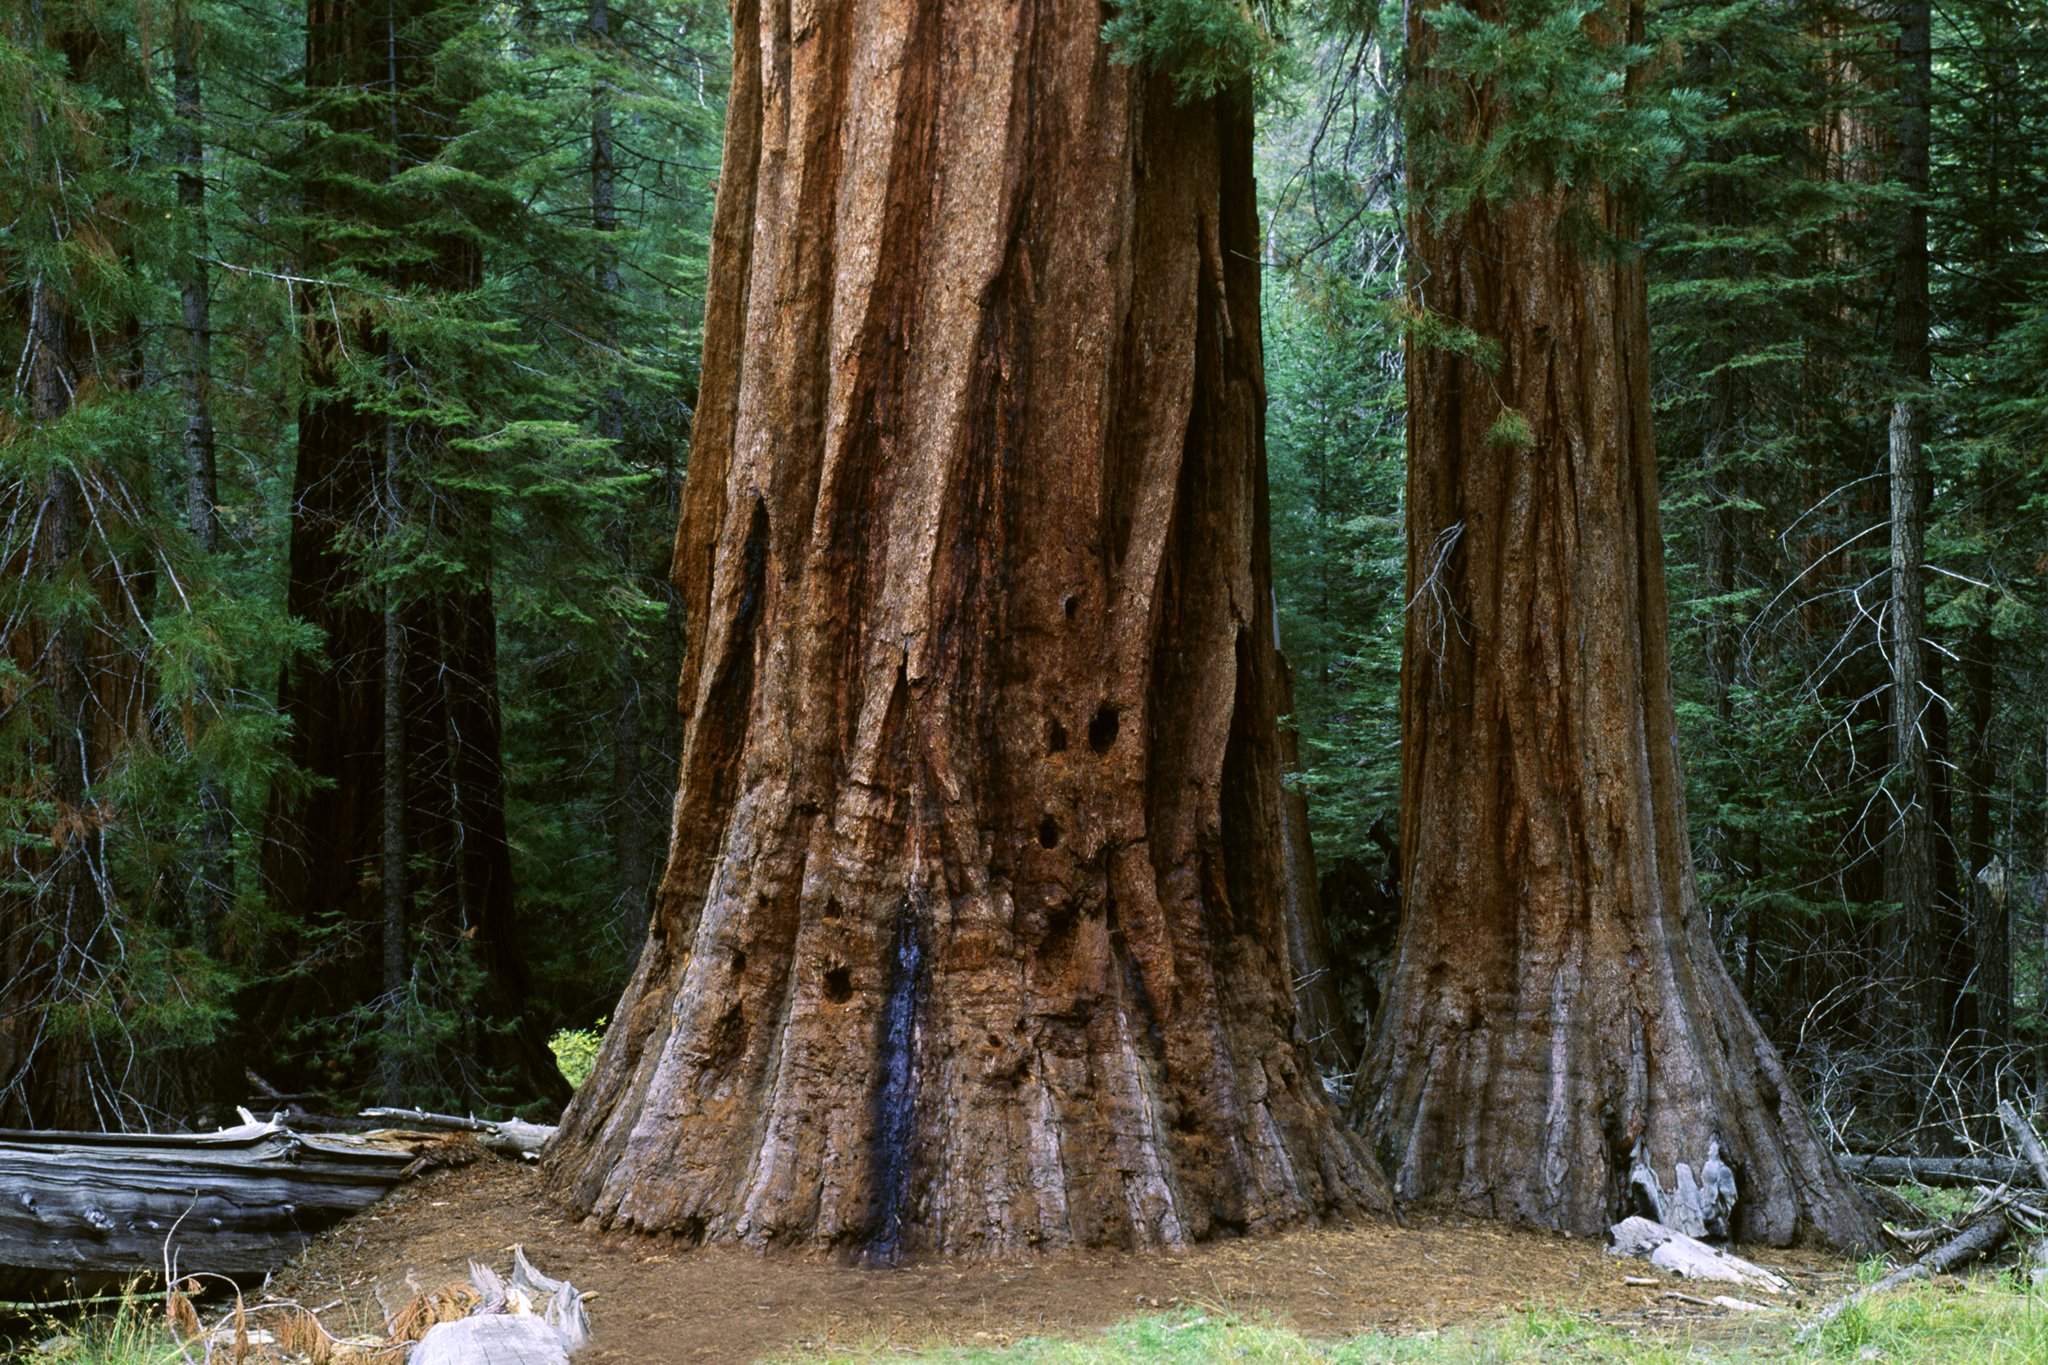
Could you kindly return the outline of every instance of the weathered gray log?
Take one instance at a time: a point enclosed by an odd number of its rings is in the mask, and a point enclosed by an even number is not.
[[[2042,1189],[2048,1189],[2048,1154],[2032,1125],[2009,1100],[2001,1100],[1998,1107],[1999,1114],[2034,1173]],[[2030,1282],[2037,1287],[2048,1281],[2048,1237],[2039,1238],[2030,1251]]]
[[[2032,1185],[2036,1177],[2025,1161],[1994,1157],[1947,1158],[1935,1157],[1844,1155],[1837,1160],[1847,1174],[1870,1180],[1890,1183],[1915,1182],[1928,1185],[1945,1186],[2010,1183]]]
[[[2008,1238],[2010,1226],[2002,1204],[1998,1204],[1966,1226],[1959,1234],[1907,1266],[1893,1272],[1874,1284],[1859,1289],[1833,1302],[1795,1335],[1795,1343],[1804,1343],[1851,1306],[1914,1280],[1927,1278],[1995,1251]]]
[[[1644,1217],[1629,1217],[1610,1228],[1610,1253],[1621,1257],[1642,1257],[1657,1267],[1686,1278],[1749,1285],[1775,1294],[1790,1293],[1791,1284],[1771,1271]]]
[[[275,1124],[249,1123],[212,1133],[155,1135],[0,1130],[0,1266],[78,1273],[160,1271],[168,1258],[175,1271],[250,1274],[272,1269],[300,1251],[314,1233],[374,1202],[398,1181],[415,1154],[406,1145],[347,1137],[305,1135]]]

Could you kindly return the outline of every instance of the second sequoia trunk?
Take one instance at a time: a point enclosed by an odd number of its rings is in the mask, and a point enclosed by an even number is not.
[[[1529,187],[1449,208],[1441,186],[1418,184],[1411,224],[1416,304],[1437,321],[1411,343],[1409,366],[1409,612],[1403,680],[1403,930],[1361,1097],[1397,1194],[1539,1226],[1597,1235],[1627,1210],[1632,1154],[1638,1151],[1668,1189],[1680,1160],[1698,1169],[1715,1137],[1740,1184],[1736,1235],[1776,1243],[1810,1235],[1851,1247],[1874,1244],[1878,1226],[1815,1134],[1793,1084],[1724,970],[1695,890],[1672,708],[1655,456],[1651,437],[1644,277],[1621,198],[1600,188]],[[1427,63],[1437,29],[1418,6],[1409,28],[1419,84],[1456,86],[1457,98],[1422,107],[1481,110],[1484,127],[1428,130],[1460,147],[1496,137],[1506,102],[1467,99],[1462,78]],[[1639,33],[1639,14],[1618,0],[1587,24]],[[1470,5],[1484,22],[1512,22],[1492,0]],[[1425,337],[1463,334],[1481,343],[1433,348]]]
[[[714,246],[704,385],[675,566],[692,634],[679,697],[686,717],[681,794],[649,944],[549,1160],[572,1204],[610,1223],[724,1241],[1001,1253],[1033,1246],[1177,1244],[1380,1202],[1379,1181],[1322,1096],[1290,998],[1265,483],[1250,109],[1241,99],[1176,107],[1169,86],[1110,62],[1094,6],[845,4],[800,25],[742,0]]]

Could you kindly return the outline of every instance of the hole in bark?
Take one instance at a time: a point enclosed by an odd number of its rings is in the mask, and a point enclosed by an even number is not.
[[[834,966],[824,975],[823,988],[825,997],[829,1002],[838,1004],[847,1002],[851,997],[852,991],[850,971],[846,966]]]
[[[842,917],[842,906],[836,897],[828,897],[822,912],[822,917],[827,920],[836,920]]]
[[[1061,836],[1058,825],[1051,815],[1047,815],[1041,820],[1038,830],[1038,841],[1042,847],[1049,849],[1057,847]]]
[[[743,950],[733,953],[732,964],[732,969],[735,974],[743,973],[747,965],[747,955]]]
[[[1048,722],[1046,742],[1048,753],[1059,753],[1065,751],[1068,745],[1068,737],[1064,725],[1056,719]]]
[[[1070,620],[1076,618],[1078,613],[1079,601],[1077,594],[1068,594],[1063,601],[1063,613]]]
[[[1119,713],[1114,705],[1105,702],[1096,712],[1089,725],[1088,736],[1091,749],[1098,754],[1106,754],[1113,745],[1119,732]]]

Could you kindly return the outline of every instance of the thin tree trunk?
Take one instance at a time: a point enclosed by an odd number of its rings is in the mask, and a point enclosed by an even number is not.
[[[1894,332],[1892,368],[1900,390],[1889,425],[1891,596],[1886,643],[1891,662],[1892,790],[1897,811],[1893,836],[1885,847],[1885,898],[1899,905],[1908,953],[1914,1041],[1925,1057],[1943,1044],[1950,1026],[1945,985],[1948,964],[1937,897],[1935,794],[1929,739],[1931,696],[1925,644],[1925,492],[1923,396],[1929,376],[1929,303],[1925,197],[1928,187],[1928,106],[1931,75],[1929,7],[1926,0],[1902,0],[1897,10],[1900,27],[1898,93],[1901,108],[1895,165],[1898,182],[1912,197],[1901,210],[1894,259]]]
[[[1337,1121],[1297,1035],[1280,901],[1282,851],[1249,100],[1176,105],[1167,78],[1145,79],[1109,59],[1094,6],[920,6],[853,0],[805,18],[740,0],[708,301],[704,379],[675,562],[692,639],[679,692],[687,717],[670,855],[647,948],[547,1161],[572,1206],[608,1223],[729,1242],[1007,1253],[1073,1244],[1175,1245],[1381,1202],[1368,1157]]]
[[[1914,404],[1902,399],[1895,404],[1890,425],[1891,547],[1891,594],[1886,645],[1891,658],[1891,713],[1895,831],[1885,851],[1886,898],[1899,906],[1907,944],[1915,1045],[1925,1055],[1936,1047],[1945,1028],[1940,983],[1945,957],[1937,938],[1931,762],[1926,724],[1930,700],[1925,678],[1924,621],[1924,524],[1918,496],[1922,464],[1922,446]]]
[[[198,24],[182,2],[173,15],[173,154],[177,169],[177,196],[187,235],[178,268],[183,351],[179,383],[185,410],[182,437],[185,470],[187,524],[200,549],[209,555],[218,551],[220,532],[214,429],[211,417],[210,290],[202,128],[203,111]],[[188,909],[193,940],[204,952],[213,950],[216,930],[232,902],[231,823],[225,795],[211,765],[201,760],[198,787],[199,822],[197,882]],[[203,669],[195,689],[195,707],[209,710],[218,703]]]
[[[1994,746],[1993,723],[1996,710],[1998,639],[1994,632],[1980,623],[1968,636],[1964,683],[1968,691],[1968,786],[1967,861],[1964,884],[1974,909],[1972,917],[1975,995],[1978,1001],[1977,1020],[1988,1044],[1997,1045],[2007,1040],[2011,1007],[2011,963],[2008,906],[2008,869],[1999,865],[1993,824],[1998,782],[1998,756]]]
[[[1345,1076],[1356,1068],[1358,1053],[1355,1032],[1339,991],[1334,955],[1325,920],[1305,794],[1289,787],[1281,796],[1283,868],[1283,913],[1295,1001],[1302,1031],[1318,1067]],[[1299,740],[1291,728],[1279,731],[1282,771],[1290,774],[1300,771]],[[1279,660],[1280,714],[1294,715],[1292,667],[1282,655]]]
[[[386,587],[382,618],[382,803],[380,877],[382,905],[381,963],[384,1030],[379,1051],[379,1078],[385,1104],[404,1103],[407,1005],[409,995],[407,789],[405,633],[398,586]],[[386,421],[383,477],[387,540],[395,545],[403,531],[400,442],[396,425]]]
[[[1788,1073],[1724,970],[1696,892],[1676,743],[1649,388],[1646,288],[1633,224],[1619,199],[1598,186],[1523,190],[1510,200],[1445,208],[1437,185],[1410,185],[1414,305],[1499,347],[1497,366],[1413,338],[1409,347],[1408,620],[1402,685],[1404,918],[1385,1007],[1360,1087],[1370,1133],[1400,1196],[1542,1227],[1599,1235],[1626,1209],[1632,1151],[1670,1182],[1676,1162],[1700,1163],[1715,1139],[1744,1180],[1733,1222],[1741,1239],[1777,1243],[1815,1236],[1846,1246],[1876,1246],[1879,1225],[1812,1130]],[[1418,6],[1408,29],[1414,82],[1456,85],[1441,107],[1478,112],[1428,135],[1483,144],[1507,103],[1430,64],[1435,32]],[[1639,41],[1640,9],[1619,0],[1605,8],[1605,31]],[[1498,0],[1474,0],[1482,20],[1514,22]]]
[[[47,796],[53,815],[50,858],[35,871],[39,883],[28,897],[8,896],[9,921],[0,948],[5,995],[0,1012],[8,1036],[0,1087],[0,1122],[12,1126],[97,1126],[87,1089],[87,1065],[80,1039],[49,1026],[53,1007],[77,1004],[76,976],[85,970],[75,948],[95,935],[106,909],[95,886],[94,857],[102,814],[92,796],[93,761],[103,750],[94,733],[94,698],[84,635],[90,624],[67,610],[50,620],[39,658],[38,686],[48,699]],[[84,369],[74,352],[81,328],[47,277],[31,282],[28,351],[28,416],[38,427],[57,422],[70,412]],[[77,472],[64,460],[55,461],[38,493],[37,576],[54,585],[76,572],[86,552],[86,518]]]

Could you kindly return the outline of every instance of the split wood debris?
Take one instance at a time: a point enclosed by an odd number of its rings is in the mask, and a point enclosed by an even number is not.
[[[1610,1252],[1617,1256],[1646,1258],[1651,1264],[1683,1278],[1714,1281],[1749,1286],[1777,1296],[1793,1292],[1790,1283],[1776,1273],[1647,1218],[1634,1215],[1614,1225],[1610,1232]]]

